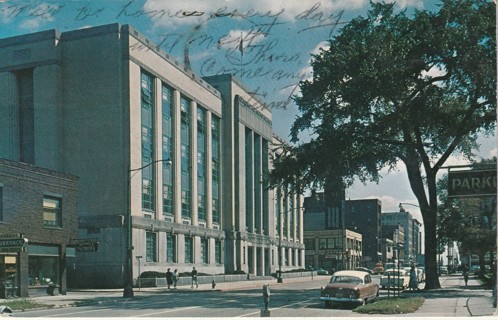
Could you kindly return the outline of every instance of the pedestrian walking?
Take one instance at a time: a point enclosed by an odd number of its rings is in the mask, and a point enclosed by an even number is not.
[[[269,284],[264,284],[262,289],[264,303],[265,307],[264,310],[266,311],[268,310],[270,295],[270,288]]]
[[[469,272],[466,267],[463,272],[464,280],[466,288],[468,284],[469,274]]]
[[[197,273],[197,271],[194,266],[191,272],[192,279],[192,283],[191,288],[193,288],[195,282],[196,288],[198,288]]]
[[[414,266],[412,266],[410,270],[410,277],[409,284],[410,290],[418,290],[418,284],[417,271],[416,271]]]
[[[173,273],[173,287],[175,290],[177,286],[178,276],[178,272],[176,268]]]
[[[168,268],[166,274],[167,286],[169,290],[171,285],[172,283],[173,285],[173,275],[171,271],[170,272],[170,268]]]

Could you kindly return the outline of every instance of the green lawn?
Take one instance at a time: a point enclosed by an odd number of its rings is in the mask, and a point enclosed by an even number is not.
[[[396,298],[385,298],[377,301],[373,303],[358,307],[353,310],[355,312],[369,314],[396,314],[413,313],[422,305],[424,301],[424,297],[398,297]]]
[[[9,306],[12,310],[16,311],[20,311],[29,309],[40,308],[50,308],[54,306],[52,305],[44,304],[40,304],[28,299],[11,299],[13,300],[8,299],[10,300],[5,300],[1,302],[0,301],[0,305]]]

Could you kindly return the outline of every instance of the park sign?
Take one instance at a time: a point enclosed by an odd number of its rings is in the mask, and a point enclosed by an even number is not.
[[[496,179],[497,177],[496,170],[466,170],[462,171],[448,171],[448,197],[469,197],[492,196],[497,196],[497,183]]]

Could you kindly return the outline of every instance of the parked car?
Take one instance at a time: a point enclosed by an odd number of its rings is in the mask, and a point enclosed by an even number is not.
[[[439,269],[439,273],[442,274],[448,274],[448,270],[447,266],[440,266]]]
[[[415,270],[417,274],[417,282],[420,283],[423,281],[422,276],[421,270],[417,267],[415,267]],[[412,267],[404,267],[402,268],[408,272],[408,274],[410,274],[411,268]]]
[[[403,290],[409,287],[409,272],[402,268],[400,269],[389,269],[385,271],[381,277],[380,281],[380,285],[382,289],[386,289],[386,288]]]
[[[372,268],[373,274],[382,274],[384,271],[384,267],[382,263],[377,263],[373,269]]]
[[[378,298],[379,294],[379,288],[378,284],[372,282],[370,274],[362,271],[348,270],[342,270],[334,273],[326,287],[321,289],[320,296],[320,301],[324,302],[325,307],[329,307],[334,304],[344,303],[358,305],[363,305]]]
[[[355,270],[358,271],[363,271],[369,273],[369,274],[373,274],[373,271],[370,269],[363,267],[356,267]]]
[[[420,278],[419,282],[424,282],[425,280],[425,267],[423,266],[419,266],[417,267],[419,274],[420,272]]]
[[[318,268],[316,269],[317,275],[328,275],[329,273],[328,271],[323,269],[324,268]]]

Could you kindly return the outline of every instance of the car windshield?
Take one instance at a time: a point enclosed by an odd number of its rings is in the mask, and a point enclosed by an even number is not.
[[[362,279],[352,276],[334,276],[333,278],[332,276],[330,283],[344,283],[361,284],[363,283]]]

